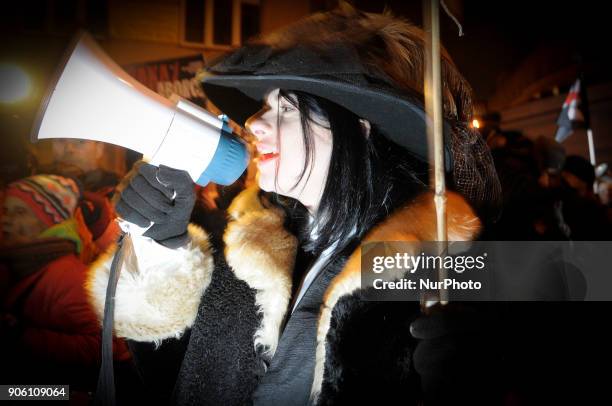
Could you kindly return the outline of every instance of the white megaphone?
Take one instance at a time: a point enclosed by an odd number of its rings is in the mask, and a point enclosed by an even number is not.
[[[226,122],[191,102],[182,99],[174,103],[147,88],[129,75],[110,58],[87,33],[82,33],[77,37],[67,53],[39,109],[31,134],[32,141],[54,138],[75,138],[99,141],[114,144],[140,152],[153,165],[163,165],[187,171],[195,182],[203,186],[211,182],[223,185],[231,185],[247,168],[249,158],[246,146],[231,130]]]

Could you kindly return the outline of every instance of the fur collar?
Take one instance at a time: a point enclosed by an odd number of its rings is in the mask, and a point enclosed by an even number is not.
[[[436,241],[436,212],[432,193],[426,193],[418,196],[415,200],[399,209],[371,230],[362,241],[362,243],[381,241]],[[323,379],[326,348],[325,344],[330,325],[332,312],[341,297],[351,294],[361,288],[361,245],[351,254],[342,271],[332,280],[325,293],[321,307],[318,326],[315,371],[311,394],[312,399],[316,400],[320,392]],[[447,229],[449,241],[468,241],[474,239],[480,231],[481,223],[467,202],[459,195],[452,192],[447,192]]]
[[[256,291],[256,303],[262,316],[262,322],[254,337],[255,346],[260,347],[265,355],[271,358],[276,351],[281,325],[288,307],[291,294],[292,275],[297,248],[297,238],[283,228],[284,219],[281,210],[265,207],[259,197],[257,188],[249,188],[238,195],[228,209],[228,214],[231,219],[224,234],[225,250],[225,258],[237,277],[245,282]]]
[[[282,322],[285,316],[291,295],[291,281],[297,246],[297,238],[283,228],[284,219],[281,212],[268,206],[259,200],[256,189],[247,189],[236,198],[228,210],[231,220],[224,235],[226,259],[238,278],[244,281],[256,291],[256,302],[262,317],[261,325],[255,334],[255,345],[263,347],[269,357],[273,356],[277,346]],[[435,241],[435,209],[431,192],[421,195],[392,214],[368,233],[361,242],[386,241]],[[360,268],[361,248],[357,248],[351,255],[340,273],[332,280],[325,293],[318,324],[315,375],[312,387],[312,396],[315,400],[320,390],[323,378],[325,354],[325,342],[331,319],[332,310],[340,298],[353,293],[361,288]],[[450,241],[464,241],[474,239],[480,231],[480,222],[467,202],[459,194],[447,192],[447,221],[448,237]]]
[[[432,193],[426,193],[419,196],[412,202],[399,209],[371,230],[360,243],[382,241],[436,241],[436,214]],[[474,239],[480,231],[480,222],[471,208],[461,196],[452,192],[447,193],[447,228],[449,241],[468,241]],[[324,296],[324,306],[333,308],[338,298],[352,292],[360,287],[361,253],[360,246],[352,253],[340,274],[333,279]]]

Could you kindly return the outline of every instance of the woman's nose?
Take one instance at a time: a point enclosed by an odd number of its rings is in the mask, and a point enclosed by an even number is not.
[[[245,126],[249,132],[253,134],[258,140],[261,140],[267,136],[271,134],[272,127],[267,121],[262,118],[263,112],[261,112],[254,115],[248,119]]]

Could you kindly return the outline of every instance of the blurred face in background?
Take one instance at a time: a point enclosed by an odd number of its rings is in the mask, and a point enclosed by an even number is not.
[[[582,179],[570,172],[566,171],[562,171],[562,176],[569,186],[577,192],[579,196],[583,198],[590,197],[593,193],[593,186],[588,184]]]
[[[1,222],[2,226],[2,243],[25,243],[33,240],[44,231],[48,227],[37,217],[29,206],[19,198],[12,196],[7,196],[4,200],[3,205],[2,218]]]
[[[602,204],[612,207],[612,182],[604,181],[600,181],[598,184],[597,193]]]
[[[54,139],[52,146],[55,161],[67,166],[73,166],[81,171],[86,172],[94,170],[98,168],[100,160],[104,151],[104,144],[96,141],[73,139]]]

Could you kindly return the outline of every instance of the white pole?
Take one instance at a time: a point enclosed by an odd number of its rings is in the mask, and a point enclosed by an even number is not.
[[[594,170],[596,167],[596,160],[594,142],[592,130],[593,129],[589,128],[587,130],[587,136],[589,148],[589,152],[590,162],[593,166]],[[597,195],[598,190],[597,189],[597,179],[593,184],[593,190],[596,195]]]
[[[424,0],[425,9],[430,11],[424,20],[424,24],[427,32],[426,41],[425,101],[427,114],[432,120],[432,125],[428,125],[428,136],[430,151],[433,151],[433,164],[434,201],[436,212],[436,220],[437,240],[441,246],[440,255],[447,251],[446,196],[444,157],[443,118],[442,87],[439,14],[439,0],[429,0]],[[438,291],[440,304],[448,304],[448,291],[442,288]],[[438,280],[443,282],[447,277],[447,271],[442,266],[438,271]]]
[[[589,149],[590,162],[595,168],[596,164],[595,150],[594,143],[592,129],[588,127],[587,132],[587,134]]]

